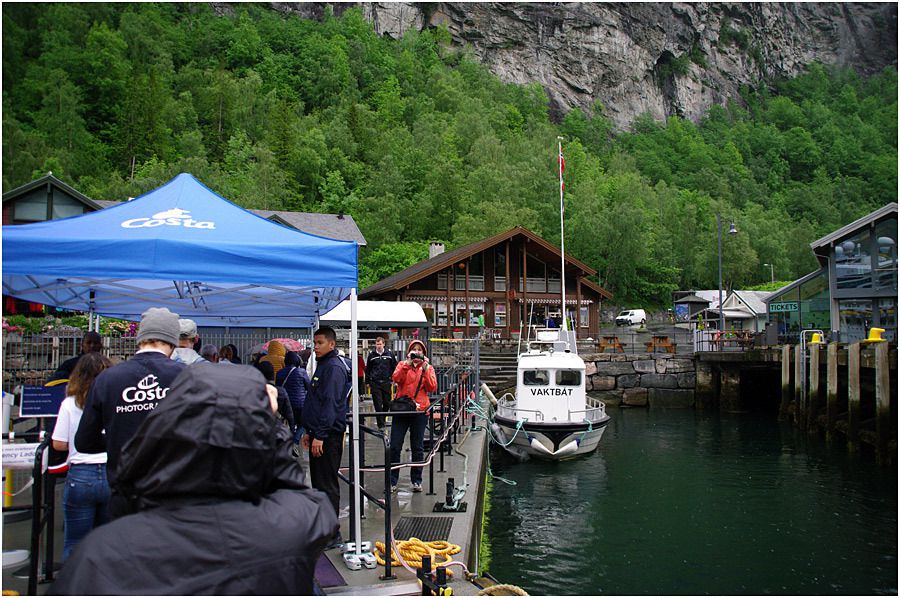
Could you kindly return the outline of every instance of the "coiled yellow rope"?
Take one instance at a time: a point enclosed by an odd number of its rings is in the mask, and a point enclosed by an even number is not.
[[[422,568],[422,556],[431,556],[432,572],[438,566],[445,565],[453,561],[452,555],[461,552],[461,547],[446,541],[437,541],[425,542],[417,538],[413,537],[408,540],[397,540],[396,544],[401,556],[407,565],[414,568]],[[386,546],[381,542],[376,542],[374,556],[379,565],[385,566]],[[391,566],[400,566],[401,564],[395,552],[391,549]],[[439,563],[437,556],[443,556],[445,560]],[[452,576],[452,571],[447,569],[448,576]]]

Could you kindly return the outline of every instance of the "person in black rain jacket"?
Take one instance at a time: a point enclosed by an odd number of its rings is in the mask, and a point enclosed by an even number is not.
[[[337,520],[326,495],[306,486],[302,468],[291,455],[292,436],[274,415],[274,393],[270,395],[262,375],[250,366],[222,368],[210,363],[191,364],[174,382],[169,397],[152,412],[122,452],[118,483],[137,511],[96,529],[77,547],[61,571],[50,593],[62,595],[138,594],[303,595],[312,594],[314,566],[328,540],[338,529]]]

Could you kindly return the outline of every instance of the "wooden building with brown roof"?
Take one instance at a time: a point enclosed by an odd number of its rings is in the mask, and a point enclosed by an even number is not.
[[[502,339],[512,337],[530,323],[543,326],[549,318],[558,326],[561,322],[561,250],[524,227],[516,227],[502,233],[444,253],[443,245],[432,243],[429,258],[378,282],[360,292],[360,299],[417,301],[433,324],[435,333],[450,336],[457,331],[468,338],[478,330],[478,317],[483,314],[485,326]],[[566,257],[566,299],[568,316],[582,338],[599,336],[601,300],[613,297],[609,292],[588,278],[597,274],[596,270],[571,256]]]

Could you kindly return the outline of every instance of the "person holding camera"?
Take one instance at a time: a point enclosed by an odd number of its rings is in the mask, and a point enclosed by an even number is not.
[[[398,364],[391,378],[398,385],[397,396],[391,404],[392,417],[391,438],[391,456],[392,464],[399,464],[402,449],[407,432],[410,431],[410,442],[413,462],[421,462],[424,458],[424,436],[427,423],[426,411],[430,405],[429,393],[437,390],[436,375],[428,360],[424,343],[416,339],[409,344],[406,359]],[[410,473],[413,492],[422,492],[422,467],[413,466]],[[396,491],[399,478],[399,470],[392,468],[391,475],[392,491]]]

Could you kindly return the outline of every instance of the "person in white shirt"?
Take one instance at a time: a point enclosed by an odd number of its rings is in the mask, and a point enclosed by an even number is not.
[[[94,528],[108,521],[108,505],[111,491],[107,479],[106,465],[107,453],[82,453],[76,450],[74,440],[88,395],[95,378],[103,371],[113,365],[109,359],[97,352],[83,354],[76,365],[68,382],[68,395],[61,405],[56,424],[51,437],[54,449],[68,452],[68,471],[64,492],[64,542],[62,560],[66,560],[76,545]]]

